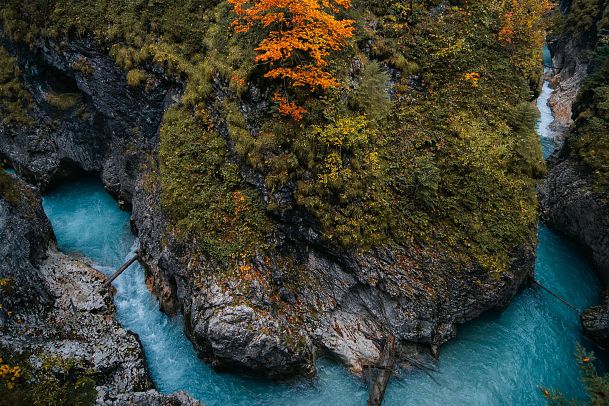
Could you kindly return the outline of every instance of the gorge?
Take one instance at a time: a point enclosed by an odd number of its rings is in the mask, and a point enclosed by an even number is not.
[[[601,303],[602,282],[592,270],[603,264],[605,227],[595,216],[603,199],[586,191],[572,194],[569,166],[571,105],[587,71],[577,58],[587,55],[566,30],[549,42],[557,66],[541,77],[543,30],[550,12],[546,2],[491,0],[487,2],[415,1],[406,6],[357,1],[313,2],[345,24],[341,39],[329,47],[332,61],[317,59],[327,80],[306,90],[290,85],[309,51],[286,61],[289,70],[270,70],[254,61],[267,32],[254,20],[242,30],[230,22],[255,0],[141,4],[122,0],[89,3],[49,1],[45,7],[11,0],[1,6],[0,89],[0,161],[11,170],[0,176],[0,218],[6,240],[0,268],[1,318],[0,357],[12,375],[3,388],[12,397],[51,382],[70,396],[95,397],[97,404],[206,404],[365,404],[368,395],[365,379],[381,353],[384,336],[396,337],[398,369],[385,395],[385,404],[542,404],[545,400],[542,388],[559,389],[568,397],[586,397],[574,355],[577,342],[599,352],[581,332],[579,314],[529,282],[534,278],[582,310]],[[585,335],[595,340],[603,333],[604,307],[584,312]],[[137,249],[141,258],[106,290],[101,283]],[[539,183],[542,220],[585,245],[578,245],[539,222],[536,188]],[[577,16],[580,0],[556,12]],[[543,51],[544,66],[553,65],[547,48]],[[540,117],[537,121],[530,102],[536,99]],[[551,155],[547,179],[542,159]],[[581,223],[584,201],[590,215]],[[19,366],[29,378],[13,375]],[[277,72],[289,74],[281,85]],[[76,320],[88,327],[79,333]],[[295,22],[300,11],[290,7]]]
[[[493,405],[508,401],[512,404],[538,404],[544,401],[540,387],[561,388],[568,397],[583,397],[578,370],[573,360],[575,346],[582,338],[577,314],[543,291],[530,287],[517,295],[505,311],[486,315],[462,327],[457,338],[443,348],[436,371],[426,374],[420,370],[404,371],[389,385],[385,405],[466,404]],[[117,291],[115,298],[118,319],[124,327],[136,333],[140,337],[153,381],[161,392],[168,393],[183,390],[207,405],[278,405],[290,403],[300,405],[330,404],[337,405],[365,404],[368,395],[366,386],[331,360],[324,360],[318,364],[317,376],[313,381],[301,380],[283,384],[236,375],[217,373],[197,358],[196,353],[183,332],[183,318],[171,318],[161,313],[157,302],[146,287],[143,268],[134,265],[115,284]],[[120,210],[98,180],[86,179],[64,184],[45,197],[44,207],[53,225],[60,250],[88,256],[107,276],[126,259],[137,243],[130,231],[129,214]],[[582,249],[541,225],[535,273],[537,279],[582,309],[599,302],[601,286]],[[547,104],[551,89],[545,81],[543,90],[538,102],[541,114],[538,130],[546,155],[554,149],[549,126],[553,120]]]

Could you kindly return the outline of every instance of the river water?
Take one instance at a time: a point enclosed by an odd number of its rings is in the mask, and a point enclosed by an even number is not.
[[[574,358],[575,345],[582,340],[578,317],[575,312],[541,290],[528,288],[519,293],[507,310],[500,313],[492,312],[461,327],[458,338],[443,347],[437,371],[428,375],[421,372],[403,373],[392,380],[387,390],[385,405],[530,405],[545,404],[540,387],[559,388],[568,396],[583,397],[582,385]],[[197,358],[192,346],[183,333],[183,320],[179,317],[171,318],[160,312],[158,302],[146,288],[142,266],[135,264],[115,282],[117,317],[124,327],[138,334],[142,343],[151,375],[158,389],[165,393],[184,390],[207,405],[366,405],[367,387],[338,364],[324,359],[319,361],[317,378],[311,380],[301,379],[280,383],[233,374],[217,373]],[[43,198],[44,208],[53,225],[60,249],[65,252],[82,254],[90,258],[102,272],[110,274],[131,254],[138,243],[129,228],[129,213],[120,210],[117,204],[104,190],[99,180],[90,178],[64,184]],[[541,224],[535,277],[581,309],[599,302],[601,285],[581,250]],[[541,115],[538,127],[545,157],[553,148],[549,126],[553,118],[546,102],[551,90],[546,82],[538,103]]]

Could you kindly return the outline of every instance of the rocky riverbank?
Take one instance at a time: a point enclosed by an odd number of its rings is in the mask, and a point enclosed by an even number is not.
[[[559,72],[550,79],[555,89],[550,101],[556,120],[554,126],[557,132],[559,149],[548,159],[548,174],[541,184],[539,190],[540,205],[542,218],[552,227],[581,243],[590,254],[596,269],[605,283],[609,283],[609,206],[604,188],[599,186],[594,169],[582,158],[586,153],[579,144],[582,136],[581,128],[592,115],[587,111],[584,118],[580,107],[578,111],[573,111],[577,103],[582,104],[580,92],[589,75],[599,68],[592,58],[597,47],[601,8],[599,14],[592,18],[592,23],[577,32],[567,30],[551,44],[554,65]],[[605,348],[609,343],[609,309],[606,303],[583,312],[581,317],[584,330],[587,335]],[[565,19],[582,11],[574,4],[575,9],[568,9]],[[588,95],[584,103],[593,103],[592,99]],[[598,148],[602,149],[601,140],[597,138]]]
[[[251,279],[244,280],[241,275],[220,273],[188,247],[173,239],[162,241],[162,230],[168,227],[159,206],[158,194],[142,189],[135,194],[134,215],[153,288],[167,311],[181,311],[185,314],[186,331],[202,356],[221,368],[244,368],[279,376],[296,372],[311,374],[316,355],[320,350],[330,353],[356,373],[361,373],[364,366],[373,364],[380,353],[375,341],[383,335],[391,334],[401,339],[403,356],[415,357],[427,346],[437,351],[438,346],[455,336],[457,324],[475,318],[487,309],[506,305],[530,273],[534,259],[533,244],[516,254],[510,271],[498,278],[477,267],[455,269],[454,264],[437,257],[427,257],[421,252],[408,252],[404,249],[378,251],[368,255],[340,252],[327,252],[315,239],[315,231],[307,226],[305,217],[282,225],[280,250],[294,253],[300,262],[281,267],[268,258],[258,258]],[[278,295],[283,305],[278,309],[273,302],[273,295]]]
[[[111,290],[102,286],[107,278],[81,259],[57,252],[51,227],[42,209],[40,197],[37,191],[14,176],[0,172],[0,238],[3,242],[0,249],[0,362],[20,373],[2,377],[3,398],[0,402],[44,402],[60,399],[68,403],[77,399],[93,401],[100,405],[118,405],[126,402],[146,400],[146,404],[155,405],[177,404],[192,405],[199,404],[181,394],[166,396],[155,391],[147,373],[143,352],[137,336],[123,329],[115,319]]]

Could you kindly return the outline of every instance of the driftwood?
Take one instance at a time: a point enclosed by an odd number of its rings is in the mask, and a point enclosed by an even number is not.
[[[136,261],[139,259],[139,254],[140,253],[136,252],[134,257],[133,257],[123,264],[109,279],[105,282],[104,287],[108,287],[111,283]]]
[[[376,374],[370,388],[368,404],[370,406],[380,406],[383,401],[386,388],[393,372],[396,360],[395,356],[396,352],[396,346],[395,339],[392,335],[388,335],[383,341],[381,345],[381,354],[378,363],[374,368]]]

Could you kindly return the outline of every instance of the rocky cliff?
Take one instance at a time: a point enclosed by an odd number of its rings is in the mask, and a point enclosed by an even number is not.
[[[596,131],[605,118],[604,113],[596,107],[601,100],[596,92],[600,86],[599,81],[606,77],[606,68],[603,59],[603,45],[599,41],[605,22],[602,17],[606,12],[606,6],[600,4],[586,8],[582,2],[576,2],[565,8],[565,28],[561,35],[551,45],[554,62],[559,72],[553,79],[556,88],[550,102],[555,112],[559,139],[564,139],[564,144],[548,160],[548,174],[541,184],[539,190],[541,215],[549,225],[581,243],[589,252],[596,268],[605,283],[609,283],[609,207],[604,172],[598,167],[606,162],[606,143],[604,139],[607,130]],[[582,315],[582,324],[587,335],[604,347],[609,343],[607,309],[606,304],[585,311]]]
[[[275,258],[257,257],[248,277],[213,270],[226,266],[212,261],[174,238],[166,239],[169,224],[162,210],[154,173],[146,170],[149,158],[154,163],[158,140],[158,127],[164,110],[178,91],[161,77],[156,77],[157,86],[148,92],[129,87],[124,74],[103,51],[89,41],[79,40],[65,43],[50,42],[33,51],[16,48],[25,86],[32,92],[35,102],[33,115],[41,124],[52,121],[53,125],[24,129],[6,128],[0,131],[2,152],[19,172],[45,187],[78,170],[99,172],[107,188],[127,204],[133,204],[133,215],[139,234],[152,288],[168,313],[181,311],[185,314],[186,330],[201,355],[219,368],[240,367],[278,376],[293,373],[312,373],[315,359],[320,350],[329,352],[360,374],[364,365],[374,363],[380,352],[375,342],[381,335],[394,334],[404,345],[405,356],[418,351],[418,344],[434,349],[455,336],[458,324],[474,318],[487,309],[506,305],[532,270],[534,258],[534,241],[516,252],[509,272],[495,275],[478,266],[464,266],[420,246],[383,249],[367,254],[332,249],[324,243],[307,214],[295,213],[282,220],[275,238],[279,254],[295,258],[293,262],[277,263]],[[53,80],[73,85],[70,91],[79,95],[79,103],[62,112],[48,105],[48,92],[52,92]],[[85,74],[73,69],[73,62],[87,60],[93,73]]]
[[[121,203],[131,202],[141,160],[156,147],[158,142],[157,133],[164,111],[176,95],[177,85],[172,87],[162,76],[156,76],[146,89],[129,86],[124,73],[107,54],[107,49],[101,48],[92,41],[84,39],[60,42],[50,41],[32,51],[23,45],[4,44],[18,59],[21,77],[31,96],[32,115],[36,122],[29,125],[5,125],[0,128],[0,155],[7,157],[14,168],[44,190],[65,178],[85,172],[99,173],[107,188]]]
[[[139,190],[134,201],[134,214],[153,285],[166,310],[184,312],[187,333],[201,354],[219,367],[241,367],[279,376],[295,372],[311,372],[319,350],[326,351],[357,373],[361,373],[363,366],[373,364],[379,355],[379,349],[375,343],[382,335],[391,334],[399,338],[406,358],[417,356],[417,343],[437,351],[438,346],[455,336],[458,324],[473,319],[487,309],[505,306],[532,271],[534,243],[515,253],[510,271],[500,276],[490,274],[480,267],[461,268],[441,257],[430,255],[419,247],[413,252],[405,249],[381,250],[365,255],[343,252],[330,252],[319,246],[314,229],[306,227],[306,219],[294,219],[294,223],[283,224],[278,243],[279,252],[288,252],[299,261],[281,267],[268,258],[257,258],[252,276],[244,281],[240,275],[218,274],[208,262],[175,239],[163,242],[160,236],[167,225],[159,208],[158,195]]]
[[[16,17],[3,43],[18,65],[20,83],[31,95],[27,113],[35,125],[10,123],[0,126],[0,154],[21,174],[44,188],[82,170],[99,173],[107,188],[127,206],[131,206],[150,285],[167,313],[183,312],[186,331],[201,356],[219,368],[246,369],[276,377],[313,373],[316,355],[326,351],[357,373],[377,361],[383,336],[394,335],[400,344],[400,361],[437,352],[439,346],[455,336],[458,325],[490,309],[505,306],[533,271],[536,233],[534,179],[539,173],[539,148],[533,129],[534,119],[529,107],[529,81],[526,61],[518,60],[523,69],[516,71],[509,48],[498,43],[494,30],[479,36],[480,20],[491,11],[467,10],[477,18],[465,19],[458,8],[420,6],[418,36],[437,31],[432,49],[416,49],[422,68],[400,54],[390,55],[384,30],[358,44],[362,54],[344,57],[351,96],[367,86],[371,89],[358,99],[336,96],[316,111],[321,116],[358,108],[346,117],[335,116],[312,128],[352,136],[353,151],[344,152],[345,167],[335,168],[317,144],[298,146],[296,140],[312,140],[300,126],[272,115],[272,90],[254,73],[247,82],[218,62],[237,58],[218,54],[229,21],[225,8],[209,9],[209,18],[192,20],[213,24],[204,35],[213,50],[206,61],[199,46],[189,41],[201,32],[176,33],[178,50],[194,48],[195,54],[171,53],[160,39],[148,43],[141,37],[124,49],[94,29],[69,28],[66,37],[47,32],[26,45],[16,37],[23,32]],[[461,35],[466,30],[471,45],[460,44],[461,53],[445,45]],[[388,22],[412,19],[408,14],[386,20],[386,29],[405,35],[410,32]],[[486,74],[449,71],[450,66],[476,66],[481,71],[493,64]],[[405,122],[389,120],[390,103],[400,104],[394,116]],[[239,44],[230,44],[244,66],[249,54],[238,54]],[[501,112],[500,124],[487,114],[491,107]],[[356,245],[364,236],[382,243]],[[369,113],[371,122],[380,116],[378,129],[362,118]],[[459,112],[442,103],[458,99]],[[398,39],[394,44],[420,44],[413,39]],[[79,22],[97,24],[85,15]],[[387,171],[387,180],[375,173]],[[382,223],[392,221],[391,231]]]
[[[69,405],[78,400],[86,403],[95,401],[98,405],[110,405],[145,399],[152,405],[178,404],[191,405],[199,404],[182,395],[164,396],[155,391],[147,373],[143,352],[137,336],[121,328],[115,319],[111,291],[103,286],[107,278],[81,259],[64,255],[57,251],[51,227],[42,209],[40,197],[37,191],[14,176],[0,171],[0,260],[0,361],[9,371],[8,375],[3,373],[0,382],[0,404],[30,404],[62,401]]]
[[[605,202],[603,194],[595,191],[589,170],[578,158],[569,157],[564,149],[560,153],[550,159],[548,176],[542,183],[540,187],[540,203],[543,218],[550,226],[575,239],[582,243],[591,254],[594,264],[602,278],[607,281],[609,277],[609,240],[607,236],[607,232],[609,225],[608,218],[609,208]]]

